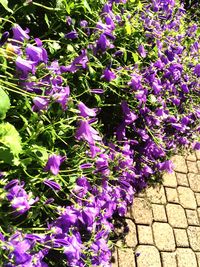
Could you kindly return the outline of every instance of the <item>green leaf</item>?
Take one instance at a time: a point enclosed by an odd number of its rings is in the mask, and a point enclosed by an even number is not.
[[[0,160],[4,162],[5,163],[12,165],[19,165],[19,162],[18,157],[22,150],[21,143],[21,139],[17,130],[16,130],[14,126],[9,123],[1,123],[0,126]]]
[[[48,153],[45,147],[36,145],[32,145],[31,150],[32,153],[34,153],[38,160],[43,164],[47,162],[48,158]]]
[[[0,0],[0,3],[8,12],[13,13],[13,12],[8,6],[8,0]]]
[[[50,43],[49,41],[48,46],[51,54],[52,54],[59,50],[61,47],[58,42],[55,41]]]
[[[129,35],[131,35],[132,32],[132,28],[130,22],[126,21],[125,25],[126,33]]]
[[[48,17],[46,13],[45,14],[44,19],[48,27],[49,29],[50,27],[50,25]]]
[[[18,156],[18,155],[22,150],[21,143],[21,139],[18,132],[15,128],[14,126],[9,123],[1,123],[0,126],[0,145],[4,147],[9,148],[12,153],[14,156]]]
[[[88,0],[83,0],[83,4],[85,8],[90,12],[88,13],[92,13],[92,11],[87,1]]]
[[[2,160],[3,162],[8,164],[12,164],[14,157],[15,156],[11,153],[10,149],[2,146],[0,146],[0,161]]]
[[[6,114],[8,110],[10,107],[10,100],[8,96],[5,91],[1,88],[0,89],[0,120],[4,119],[6,116]]]
[[[132,57],[133,57],[135,63],[139,61],[139,58],[137,53],[132,53]]]
[[[95,96],[98,106],[100,106],[102,102],[101,97],[99,95],[95,94]]]

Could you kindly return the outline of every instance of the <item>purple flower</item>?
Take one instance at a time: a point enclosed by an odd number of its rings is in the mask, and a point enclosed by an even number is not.
[[[95,109],[91,109],[86,106],[83,102],[79,102],[78,107],[80,114],[80,116],[85,117],[89,117],[87,116],[91,117],[95,117],[96,115],[96,111]]]
[[[139,45],[138,50],[139,53],[141,57],[145,58],[146,56],[146,52],[143,45]]]
[[[23,184],[21,185],[18,180],[15,179],[10,182],[5,187],[6,190],[8,191],[7,198],[10,201],[11,205],[11,206],[14,210],[14,215],[17,216],[24,214],[24,213],[30,209],[31,205],[33,205],[37,200],[38,202],[38,198],[34,199],[33,200],[32,195],[31,193],[27,194],[25,190],[23,188]]]
[[[32,109],[34,110],[32,111],[38,111],[45,110],[47,109],[49,104],[49,100],[47,98],[39,97],[35,97],[33,100],[34,105]]]
[[[135,73],[135,74],[132,75],[132,78],[131,81],[127,84],[130,85],[132,89],[137,90],[141,88],[141,86],[142,76]]]
[[[51,180],[46,179],[44,182],[44,184],[48,186],[52,189],[55,190],[59,190],[57,191],[61,190],[61,186],[57,183]]]
[[[45,49],[41,47],[37,47],[30,44],[28,44],[26,48],[26,54],[30,60],[36,62],[36,63],[43,62],[47,63],[48,58],[47,57],[47,53]]]
[[[72,23],[72,18],[69,16],[67,16],[66,19],[66,23],[69,27]]]
[[[85,169],[90,168],[93,166],[91,163],[83,163],[85,164],[81,164],[80,167],[81,169]]]
[[[102,89],[91,89],[90,92],[96,94],[100,94],[104,93],[104,90]]]
[[[69,263],[70,261],[70,265],[73,266],[79,266],[79,264],[77,265],[77,263],[79,260],[81,256],[81,252],[82,246],[81,238],[79,233],[77,233],[73,235],[68,237],[66,245],[64,245],[64,253],[66,256]]]
[[[10,189],[16,185],[20,184],[19,183],[19,180],[15,179],[13,180],[11,180],[4,188],[5,190],[9,190]]]
[[[59,88],[58,85],[56,89],[58,90],[58,92],[52,95],[52,96],[56,102],[61,104],[63,110],[65,111],[67,108],[67,103],[69,98],[70,92],[70,88],[68,86]]]
[[[17,69],[17,70],[21,72],[21,77],[22,79],[26,79],[28,75],[28,73],[29,73],[35,74],[35,65],[36,65],[34,61],[24,59],[19,56],[18,56],[15,62]]]
[[[30,38],[28,34],[29,33],[29,29],[23,30],[19,25],[15,25],[12,29],[13,33],[13,39],[23,42],[25,39],[29,39]]]
[[[164,171],[168,171],[166,172],[172,173],[173,171],[173,163],[169,160],[167,160],[163,162],[158,164],[158,166],[159,170]]]
[[[114,47],[107,38],[105,34],[101,34],[97,42],[97,50],[102,50],[100,51],[105,52],[107,48],[112,48]]]
[[[200,142],[196,142],[193,147],[193,149],[198,150],[200,150]]]
[[[72,31],[66,34],[65,37],[68,39],[77,39],[78,38],[78,34],[76,30],[75,30],[73,31]]]
[[[134,112],[131,112],[126,101],[122,101],[122,104],[121,104],[124,115],[125,124],[128,125],[134,122],[138,117]]]
[[[105,35],[103,34],[101,34],[97,42],[97,49],[99,49],[103,52],[105,52],[107,47],[107,39]]]
[[[79,69],[81,68],[86,69],[87,67],[88,60],[87,53],[86,49],[84,49],[81,51],[81,55],[77,57],[73,60],[72,64],[68,66],[61,66],[60,68],[61,72],[69,72],[74,73]]]
[[[97,134],[99,134],[94,128],[90,126],[89,122],[84,120],[81,120],[79,126],[79,127],[76,132],[76,136],[77,140],[84,140],[88,142],[90,144],[94,145],[95,141],[100,141],[101,139],[101,137]]]
[[[88,23],[86,20],[81,20],[80,22],[80,26],[83,28],[87,27]]]
[[[60,165],[64,162],[66,158],[65,156],[61,157],[60,155],[51,155],[49,158],[47,163],[44,169],[44,171],[50,171],[52,174],[57,175],[59,173]]]
[[[117,76],[113,73],[115,72],[113,72],[107,68],[106,68],[103,73],[102,78],[103,78],[107,81],[109,82],[115,79],[116,77]]]
[[[88,192],[91,188],[91,187],[86,177],[81,177],[77,179],[76,184],[73,190],[74,193],[79,197],[83,198]]]
[[[3,46],[6,42],[9,36],[9,31],[8,33],[7,31],[3,33],[0,39],[0,47]]]
[[[194,73],[198,76],[196,77],[200,77],[200,64],[197,64],[194,69]]]
[[[18,197],[14,197],[12,201],[11,202],[11,207],[18,212],[16,213],[19,214],[19,215],[24,213],[30,209],[30,205],[27,198],[27,194],[26,196]]]

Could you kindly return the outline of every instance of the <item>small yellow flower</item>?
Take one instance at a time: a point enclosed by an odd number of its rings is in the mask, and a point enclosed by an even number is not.
[[[10,43],[9,42],[6,46],[6,50],[7,58],[14,58],[12,57],[16,55],[14,46]]]

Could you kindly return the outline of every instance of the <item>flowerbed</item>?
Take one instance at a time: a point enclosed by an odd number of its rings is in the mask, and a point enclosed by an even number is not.
[[[0,260],[2,266],[110,266],[112,244],[113,220],[114,215],[124,216],[134,197],[134,193],[146,187],[148,183],[158,181],[159,174],[165,171],[171,172],[173,167],[169,157],[183,147],[200,149],[199,135],[200,129],[200,63],[200,30],[196,23],[186,24],[187,15],[182,4],[172,0],[151,1],[146,4],[139,1],[128,0],[88,1],[67,2],[58,0],[56,9],[30,1],[24,2],[24,8],[40,7],[46,11],[54,12],[52,20],[47,12],[44,17],[49,30],[33,37],[31,31],[12,21],[15,14],[2,18],[0,47],[1,55],[0,96],[0,133],[1,209]],[[56,33],[51,31],[57,15]],[[13,6],[17,18],[18,6]],[[8,12],[12,11],[4,4]]]

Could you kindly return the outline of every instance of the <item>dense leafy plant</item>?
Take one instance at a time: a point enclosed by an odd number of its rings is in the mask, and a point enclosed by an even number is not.
[[[132,203],[135,192],[156,181],[159,174],[164,171],[172,171],[172,164],[168,157],[183,147],[200,149],[199,135],[200,101],[199,79],[200,75],[199,52],[200,29],[193,23],[188,24],[186,11],[181,3],[173,1],[154,1],[146,2],[130,0],[88,1],[55,1],[51,0],[46,7],[46,1],[21,1],[20,3],[1,1],[6,11],[2,15],[0,50],[1,55],[0,96],[0,126],[1,224],[0,246],[2,266],[110,266],[112,243],[113,215],[125,216],[127,205]]]

